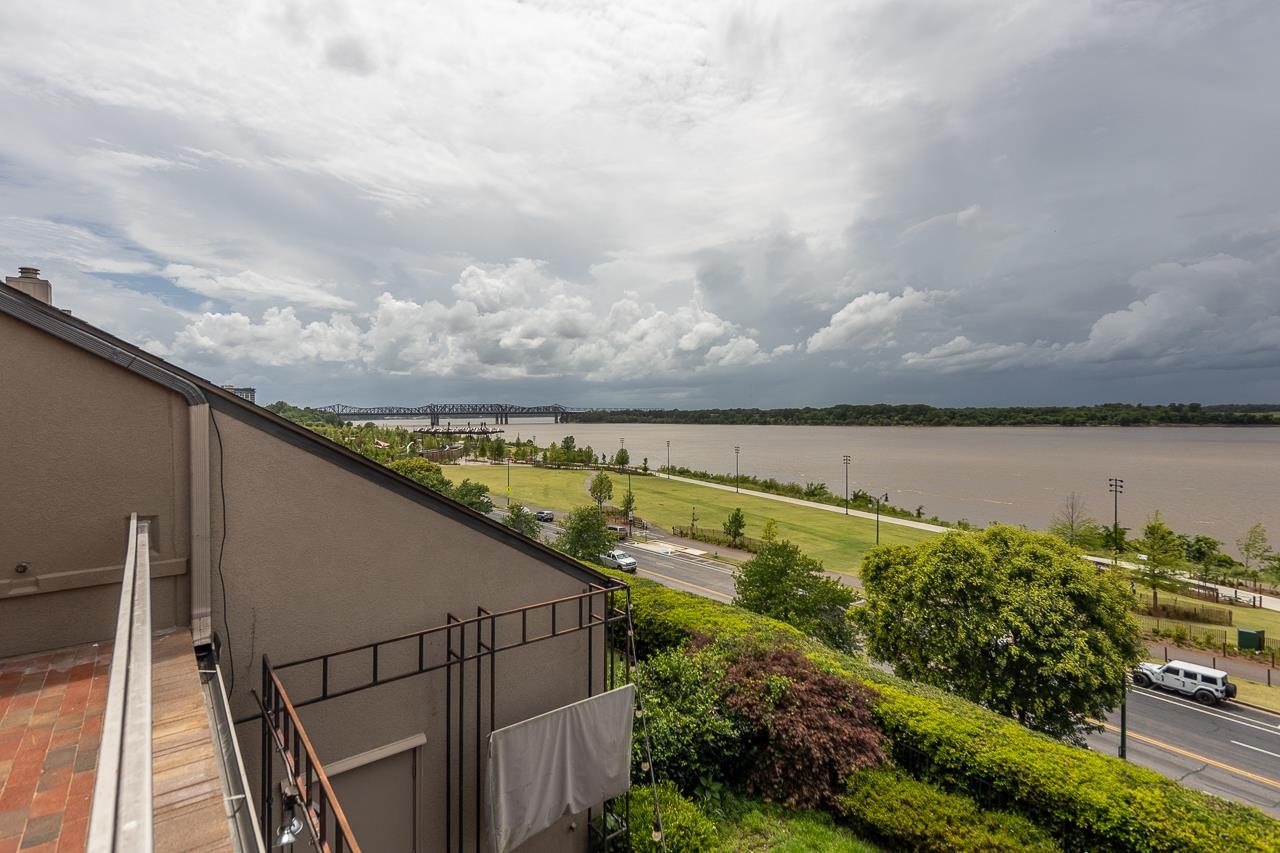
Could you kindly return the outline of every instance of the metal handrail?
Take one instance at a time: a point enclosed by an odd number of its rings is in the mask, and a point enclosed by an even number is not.
[[[390,645],[433,635],[457,628],[461,625],[469,626],[480,623],[509,616],[518,615],[534,609],[541,609],[591,599],[611,590],[622,591],[627,586],[619,581],[606,586],[591,583],[587,592],[573,594],[554,599],[460,620],[419,631],[404,634],[394,637],[292,661],[276,666],[275,670],[280,671],[319,661],[325,658],[332,658],[346,655],[380,646]]]
[[[150,601],[149,522],[131,516],[112,661],[87,842],[89,853],[120,851],[148,853],[153,849],[151,626]]]
[[[265,696],[259,699],[264,725],[284,765],[289,782],[296,794],[297,802],[286,805],[302,807],[306,824],[317,849],[326,853],[360,852],[360,848],[320,761],[282,683],[264,654],[263,659]],[[335,830],[332,848],[329,842],[326,816],[332,813]],[[264,810],[264,837],[269,826],[270,808]]]

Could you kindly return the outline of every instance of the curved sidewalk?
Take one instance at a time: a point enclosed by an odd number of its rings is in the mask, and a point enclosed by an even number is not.
[[[721,484],[683,477],[658,473],[655,477],[727,491],[734,492],[809,508],[823,510],[845,515],[845,508],[795,498],[745,489],[741,489]],[[880,513],[879,518],[881,523],[909,527],[932,532],[944,532],[953,529],[910,519],[904,519]],[[875,513],[850,509],[848,515],[873,520],[878,517]]]

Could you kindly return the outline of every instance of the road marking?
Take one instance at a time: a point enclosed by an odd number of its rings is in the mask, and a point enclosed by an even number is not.
[[[720,592],[680,579],[664,575],[647,568],[642,568],[639,570],[645,573],[668,581],[695,589],[707,594],[712,597],[720,599],[727,603],[732,601],[732,598],[724,593]]]
[[[1280,781],[1265,777],[1183,749],[1153,738],[1128,730],[1127,738],[1138,740],[1173,753],[1192,759],[1270,786],[1280,790]],[[1111,732],[1118,733],[1121,729],[1108,723],[1103,722],[1102,726]]]
[[[1280,736],[1280,729],[1271,726],[1265,722],[1250,719],[1233,713],[1199,707],[1184,701],[1169,698],[1159,694],[1152,688],[1139,688],[1135,686],[1134,694],[1176,706],[1183,709],[1213,716],[1222,720],[1251,728],[1270,734]]]
[[[1273,752],[1242,742],[1232,740],[1230,743],[1252,750],[1263,753],[1276,758],[1280,758],[1280,754]]]

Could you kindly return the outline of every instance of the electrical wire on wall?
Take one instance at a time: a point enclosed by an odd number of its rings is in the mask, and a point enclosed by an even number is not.
[[[221,594],[223,623],[227,641],[226,645],[228,660],[228,697],[234,693],[236,677],[234,664],[225,579],[222,566],[227,534],[227,506],[225,484],[225,453],[221,433],[215,413],[210,408],[210,418],[213,424],[219,451],[219,484],[222,521],[221,528],[221,536],[216,568]]]

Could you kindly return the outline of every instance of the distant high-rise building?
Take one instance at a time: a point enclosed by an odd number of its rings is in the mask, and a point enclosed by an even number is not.
[[[231,385],[221,385],[222,388],[252,403],[256,403],[256,388],[248,387],[235,387]]]

